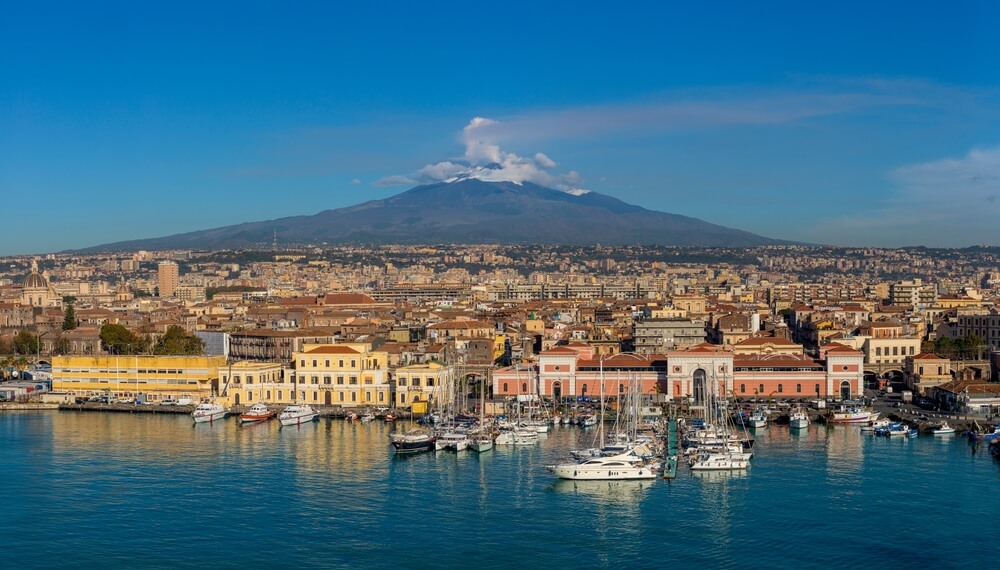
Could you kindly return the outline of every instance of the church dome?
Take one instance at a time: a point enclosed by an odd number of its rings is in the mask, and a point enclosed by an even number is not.
[[[42,275],[37,272],[31,272],[25,279],[23,283],[23,289],[48,289],[48,281]]]

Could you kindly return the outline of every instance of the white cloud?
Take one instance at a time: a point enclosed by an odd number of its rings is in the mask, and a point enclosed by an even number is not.
[[[351,181],[351,185],[360,185],[361,183],[360,179],[356,178],[353,178]]]
[[[1000,146],[974,149],[962,157],[941,159],[899,167],[889,173],[889,179],[897,185],[897,192],[873,208],[862,208],[857,215],[820,226],[819,232],[826,234],[837,232],[843,236],[863,233],[871,242],[897,246],[934,244],[949,247],[958,247],[985,243],[997,246],[999,234],[994,229],[1000,210]],[[828,243],[845,243],[851,240],[845,239]]]
[[[551,172],[558,164],[540,151],[532,157],[525,157],[500,149],[497,127],[502,123],[485,117],[475,117],[462,130],[462,140],[465,145],[464,161],[445,161],[427,165],[411,174],[390,176],[374,182],[377,187],[423,184],[469,178],[487,181],[511,181],[517,183],[528,182],[580,195],[590,191],[580,188],[584,178],[575,170],[565,174]]]

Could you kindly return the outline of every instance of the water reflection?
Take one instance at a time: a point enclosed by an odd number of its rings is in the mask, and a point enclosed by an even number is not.
[[[558,493],[574,494],[585,497],[599,503],[611,503],[619,505],[638,505],[649,493],[649,488],[657,483],[653,481],[580,481],[559,479],[554,482],[551,488]]]

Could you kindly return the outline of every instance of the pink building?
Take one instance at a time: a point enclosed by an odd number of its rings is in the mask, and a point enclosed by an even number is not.
[[[541,352],[536,363],[495,370],[493,374],[493,393],[495,397],[540,396],[558,399],[573,397],[599,398],[602,394],[607,398],[613,399],[633,389],[658,401],[701,401],[708,395],[747,397],[827,398],[859,396],[863,390],[863,353],[837,343],[827,345],[819,358],[784,353],[764,354],[736,354],[729,348],[705,343],[663,355],[618,354],[595,359],[592,349],[582,342]]]

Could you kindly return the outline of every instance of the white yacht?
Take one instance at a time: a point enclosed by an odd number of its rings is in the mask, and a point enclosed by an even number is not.
[[[525,429],[518,428],[510,430],[502,430],[495,440],[496,445],[529,445],[536,444],[539,440],[538,432],[532,429]]]
[[[212,402],[203,402],[197,406],[191,415],[195,423],[213,422],[225,418],[228,412],[226,408],[220,404]]]
[[[581,463],[570,463],[546,466],[547,468],[560,478],[578,480],[619,480],[652,479],[657,478],[656,466],[643,462],[639,462],[617,457],[599,457],[590,459]]]
[[[435,444],[435,450],[447,450],[462,451],[468,448],[470,441],[467,434],[455,431],[450,431],[437,437]]]
[[[314,420],[318,417],[318,412],[308,405],[289,405],[277,416],[282,426],[291,425],[298,425],[310,422]]]
[[[746,453],[726,452],[720,453],[704,453],[699,455],[691,464],[692,471],[707,470],[738,470],[747,468],[749,464],[749,458]]]

